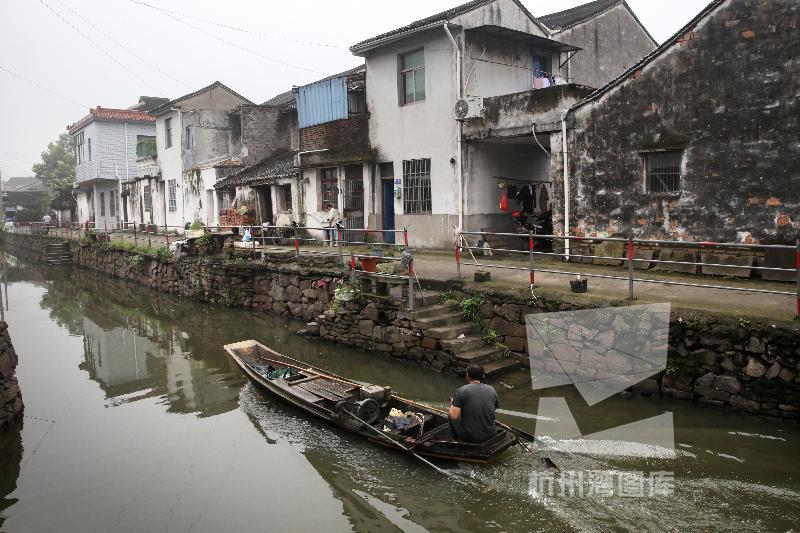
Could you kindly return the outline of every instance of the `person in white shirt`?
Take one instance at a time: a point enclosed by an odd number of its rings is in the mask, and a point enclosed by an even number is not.
[[[326,217],[327,227],[326,231],[328,235],[327,243],[331,246],[338,246],[337,227],[342,222],[338,211],[330,202],[327,206],[328,210]]]

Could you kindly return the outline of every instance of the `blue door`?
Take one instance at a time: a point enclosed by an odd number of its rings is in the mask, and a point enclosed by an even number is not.
[[[395,230],[394,209],[393,180],[389,179],[382,180],[383,198],[383,230]],[[384,241],[393,244],[395,243],[395,233],[384,233]]]

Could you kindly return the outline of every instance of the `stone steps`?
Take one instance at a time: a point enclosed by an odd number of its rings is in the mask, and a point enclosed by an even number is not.
[[[441,343],[442,348],[447,352],[457,355],[463,352],[473,350],[487,345],[485,343],[479,335],[468,335],[463,338],[458,338],[446,340],[442,340]]]
[[[515,358],[511,357],[500,359],[484,365],[484,371],[488,379],[489,378],[494,378],[519,368],[520,364]]]
[[[45,254],[47,263],[53,265],[65,264],[72,263],[71,249],[67,243],[56,243],[45,245]]]
[[[445,304],[433,304],[421,307],[418,309],[409,313],[409,317],[413,320],[416,321],[420,319],[434,317],[443,314],[449,314],[455,311],[456,306]]]
[[[449,325],[440,327],[431,328],[423,331],[423,335],[427,337],[439,340],[454,339],[463,334],[468,335],[466,334],[478,333],[480,329],[479,325],[472,323],[462,323],[464,322],[453,325]]]
[[[463,316],[459,313],[451,313],[447,314],[443,314],[435,316],[420,318],[414,321],[415,325],[421,329],[425,330],[426,329],[438,327],[458,324],[463,322]]]
[[[479,364],[484,365],[503,358],[503,351],[492,346],[484,345],[483,347],[463,352],[456,355],[456,359],[467,364]]]

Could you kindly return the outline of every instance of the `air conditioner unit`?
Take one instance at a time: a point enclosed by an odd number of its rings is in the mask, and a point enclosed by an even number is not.
[[[483,97],[477,96],[468,96],[457,100],[455,107],[455,114],[456,120],[466,120],[476,118],[482,118],[484,115],[484,110]]]

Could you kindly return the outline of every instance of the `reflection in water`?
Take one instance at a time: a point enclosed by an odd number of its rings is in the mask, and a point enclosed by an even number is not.
[[[20,473],[20,467],[23,455],[22,437],[23,421],[21,421],[15,425],[4,429],[0,434],[0,450],[2,450],[2,454],[0,454],[0,532],[2,529],[4,518],[5,510],[16,502],[16,498],[8,496],[16,490],[17,479]]]
[[[360,380],[388,385],[405,397],[441,406],[461,381],[386,357],[296,336],[303,324],[282,318],[213,306],[160,294],[79,270],[39,270],[8,256],[11,333],[20,356],[19,379],[25,391],[28,414],[59,421],[43,441],[48,425],[26,418],[24,428],[0,435],[0,529],[6,532],[60,529],[65,531],[236,530],[474,531],[677,530],[704,528],[750,530],[790,529],[800,516],[799,462],[796,452],[800,434],[795,428],[660,399],[634,401],[616,397],[601,402],[603,409],[589,408],[573,390],[555,391],[565,397],[583,433],[595,432],[667,411],[675,412],[677,460],[561,455],[552,457],[563,470],[675,470],[676,495],[661,499],[535,498],[530,491],[531,475],[539,470],[539,453],[514,449],[493,465],[448,465],[457,474],[476,480],[476,487],[463,487],[395,451],[373,445],[267,397],[247,383],[222,350],[223,344],[250,338],[312,364]],[[512,415],[537,413],[538,395],[530,390],[530,375],[522,372],[504,377],[498,391],[507,420],[533,433],[535,420]]]

